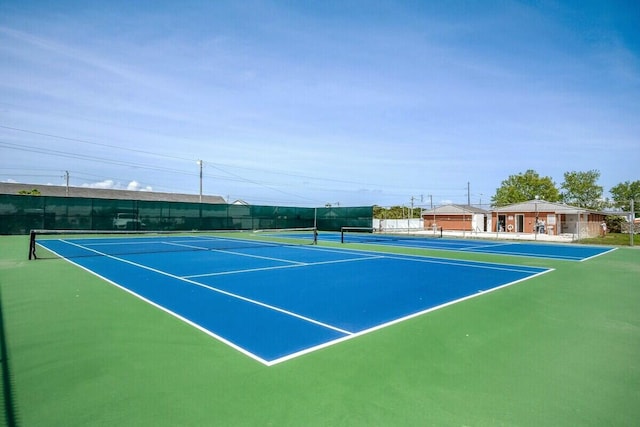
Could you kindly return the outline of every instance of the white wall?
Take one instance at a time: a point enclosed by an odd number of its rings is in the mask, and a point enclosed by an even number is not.
[[[379,230],[385,231],[402,230],[422,230],[424,227],[424,223],[423,219],[419,218],[412,219],[373,219],[373,225],[374,229]]]

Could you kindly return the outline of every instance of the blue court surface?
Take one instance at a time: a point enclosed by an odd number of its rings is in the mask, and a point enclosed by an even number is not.
[[[359,243],[417,248],[493,254],[498,255],[507,255],[575,261],[584,261],[611,251],[616,248],[570,244],[543,243],[457,239],[378,234],[366,233],[346,233],[345,238],[346,243]],[[321,238],[330,241],[340,241],[340,234],[322,234]]]
[[[306,245],[295,246],[273,245],[236,245],[224,250],[212,238],[171,236],[150,238],[43,240],[39,245],[182,320],[266,365],[272,365],[436,309],[552,271],[542,268],[388,254]]]

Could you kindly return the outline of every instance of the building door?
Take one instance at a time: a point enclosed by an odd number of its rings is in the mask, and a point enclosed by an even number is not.
[[[506,231],[506,215],[498,215],[498,220],[496,225],[497,229],[496,231],[502,232]]]
[[[516,231],[517,233],[521,233],[524,232],[524,215],[522,214],[517,214],[516,217]]]

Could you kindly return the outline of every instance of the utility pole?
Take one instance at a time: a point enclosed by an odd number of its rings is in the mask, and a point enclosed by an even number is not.
[[[413,217],[414,203],[415,197],[413,196],[411,196],[411,206],[409,216],[410,219],[414,218]]]
[[[436,215],[433,204],[433,197],[430,193],[429,197],[430,199],[430,209],[432,210],[433,216],[433,221],[432,226],[435,234],[436,228]]]
[[[414,196],[411,196],[410,201],[411,199],[411,210],[410,217],[412,220],[413,216],[414,206],[414,201],[418,198]],[[424,203],[424,195],[420,195],[420,203]]]
[[[467,206],[470,206],[470,182],[468,182],[467,185]]]
[[[197,163],[199,166],[199,202],[202,203],[202,190],[203,170],[203,162],[202,160],[198,160]]]
[[[65,171],[66,186],[66,190],[65,193],[68,198],[69,195],[69,170]]]

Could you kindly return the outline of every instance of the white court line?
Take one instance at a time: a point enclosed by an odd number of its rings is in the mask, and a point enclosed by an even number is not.
[[[386,258],[403,260],[407,260],[417,262],[431,263],[436,264],[451,265],[463,267],[468,267],[475,268],[496,270],[503,271],[509,271],[527,273],[535,273],[535,271],[524,269],[525,270],[516,267],[521,267],[523,266],[507,267],[500,267],[496,266],[502,264],[492,265],[489,264],[485,265],[474,265],[473,262],[466,261],[462,261],[458,262],[451,260],[446,261],[442,261],[435,259],[430,259],[410,258],[387,256]],[[531,267],[532,269],[537,270],[546,269],[543,267]]]
[[[377,254],[382,253],[384,258],[430,263],[439,264],[460,266],[464,267],[510,271],[535,273],[535,271],[527,270],[521,270],[517,268],[522,266],[517,266],[511,267],[507,264],[481,261],[473,261],[459,260],[451,258],[437,258],[420,255],[400,254],[384,251],[374,251],[354,249],[351,249],[347,251],[353,254]],[[536,270],[545,269],[545,267],[534,267],[532,269]],[[344,253],[345,250],[338,249],[337,252]]]
[[[59,240],[63,242],[106,257],[201,287],[235,298],[286,314],[341,333],[345,336],[273,360],[267,361],[230,341],[166,308],[123,286],[110,280],[87,268],[61,256],[65,260],[112,284],[179,319],[236,350],[267,366],[272,366],[312,352],[327,347],[361,336],[447,306],[530,279],[554,270],[550,269],[536,273],[528,271],[524,273],[534,273],[527,277],[467,296],[433,307],[357,332],[347,331],[276,307],[200,283],[114,256],[68,241]],[[389,256],[381,255],[354,259],[322,262],[318,263],[347,262],[379,258],[394,258],[403,260],[439,263],[482,268],[493,268],[489,265],[471,265],[454,261],[446,262],[437,261],[418,256]],[[368,251],[355,250],[357,251],[347,251],[356,254],[368,253]],[[337,250],[341,253],[348,252],[343,250]],[[296,265],[282,267],[292,268]]]
[[[281,269],[285,269],[296,268],[306,266],[303,264],[293,264],[295,265],[288,264],[290,265],[285,265],[266,267],[239,270],[223,271],[224,272],[206,273],[199,274],[180,276],[180,277],[188,279],[204,277],[208,277],[226,275],[246,273],[252,272],[274,270]]]
[[[496,244],[490,244],[478,246],[473,246],[461,248],[459,249],[460,251],[473,250],[489,248],[492,248],[500,246],[508,246],[517,245],[517,243],[500,243]]]
[[[600,253],[584,259],[583,259],[578,262],[583,262],[606,254],[614,251],[618,249],[619,248],[612,248],[607,251]]]
[[[469,261],[450,258],[432,257],[423,255],[401,254],[382,250],[346,249],[337,249],[325,248],[314,246],[316,247],[300,247],[304,249],[341,253],[348,253],[356,255],[369,254],[385,254],[377,257],[394,259],[415,261],[438,264],[453,265],[468,267],[482,268],[521,272],[528,272],[535,273],[535,271],[523,270],[508,267],[509,264],[495,262],[479,261]],[[532,266],[531,268],[537,270],[546,268],[540,267]],[[379,245],[382,246],[389,246],[387,245]],[[524,267],[522,266],[514,266],[517,267]],[[451,250],[455,252],[458,250]],[[504,268],[506,266],[509,268]]]
[[[582,259],[580,257],[559,255],[547,254],[524,252],[495,251],[478,251],[474,253],[485,254],[503,255],[519,257],[536,258],[542,260],[547,260],[570,261],[579,261]]]
[[[492,248],[500,246],[517,246],[524,242],[518,242],[491,244],[487,245],[461,248],[450,248],[432,245],[420,245],[408,245],[398,244],[394,245],[386,243],[373,241],[371,242],[350,242],[354,244],[369,244],[381,247],[389,246],[404,247],[431,250],[437,250],[453,252],[468,252],[486,255],[503,255],[517,257],[535,258],[543,260],[573,261],[578,262],[583,262],[618,249],[613,248],[600,254],[595,255],[587,258],[583,258],[574,256],[567,256],[559,255],[523,252],[493,251]],[[559,246],[562,244],[552,243],[551,245]],[[569,246],[567,243],[563,246]]]
[[[265,360],[219,335],[186,318],[147,298],[116,282],[84,266],[79,264],[49,248],[45,247],[47,250],[56,255],[65,261],[95,276],[141,300],[178,319],[208,335],[224,344],[257,361],[269,367],[269,361]],[[39,247],[44,247],[39,242]]]
[[[476,250],[475,252],[467,251],[475,254],[490,255],[505,255],[515,257],[536,258],[542,260],[574,261],[580,261],[580,258],[557,255],[546,255],[538,253],[524,253],[526,252],[519,253],[495,251],[482,251]],[[486,264],[493,264],[506,265],[503,263],[497,263],[482,261],[468,261],[471,262],[476,262]],[[442,249],[440,250],[451,252],[464,252],[460,249]],[[435,258],[431,257],[420,255],[405,255],[408,257],[416,257]],[[393,254],[395,253],[382,250],[376,252],[380,252],[389,254]],[[369,251],[362,249],[358,249],[358,251],[366,252],[375,252],[373,251]],[[377,245],[382,248],[389,245]],[[441,258],[443,259],[454,260],[453,258]],[[510,244],[500,244],[495,246],[506,245]],[[518,245],[518,243],[512,243],[511,245]],[[424,248],[423,249],[433,249],[435,248]],[[489,248],[492,246],[486,246]]]
[[[253,254],[249,254],[235,251],[231,249],[219,249],[200,246],[192,244],[180,243],[183,241],[167,241],[161,240],[153,243],[188,248],[198,250],[224,253],[252,258],[262,259],[287,263],[294,264],[298,264],[302,266],[307,265],[307,263],[286,259],[262,256]],[[90,243],[83,247],[88,249],[92,246],[126,245],[139,245],[139,242],[102,242],[98,243]],[[222,240],[236,242],[240,241],[245,242],[255,243],[255,240],[242,239],[214,238],[198,237],[198,240],[213,241],[218,241]],[[261,245],[271,247],[280,246],[277,243],[265,242],[260,241]],[[183,242],[192,242],[192,240],[188,239]],[[71,242],[65,241],[66,244]],[[187,278],[191,276],[183,276]]]
[[[269,257],[243,253],[225,249],[218,249],[202,247],[191,245],[181,244],[170,242],[162,242],[168,245],[204,250],[213,252],[217,252],[230,254],[247,257],[275,261],[283,262],[292,264],[296,264],[305,265],[301,262],[284,259]]]
[[[334,340],[326,342],[316,346],[308,348],[268,362],[266,366],[272,366],[312,352],[324,348],[349,340],[356,338],[361,336],[387,327],[425,314],[460,302],[522,282],[547,273],[555,269],[548,269],[548,270],[492,288],[488,290],[482,291],[433,307],[375,326]]]
[[[138,245],[142,243],[174,244],[187,243],[191,243],[195,241],[218,241],[241,242],[247,242],[251,243],[260,242],[260,246],[280,246],[281,243],[257,240],[239,238],[196,236],[189,237],[187,236],[176,236],[176,240],[171,241],[165,240],[163,236],[132,236],[131,239],[136,239],[135,241],[120,241],[117,239],[110,241],[105,241],[110,238],[102,238],[102,241],[99,241],[91,243],[86,243],[86,247],[93,246],[127,245]],[[148,239],[151,242],[142,242],[137,239]],[[89,238],[87,239],[79,239],[82,240],[95,240],[101,238]]]
[[[247,302],[291,316],[325,328],[330,329],[345,334],[352,334],[352,332],[310,318],[281,308],[255,300],[214,287],[189,279],[185,278],[166,272],[131,261],[107,254],[101,252],[78,244],[61,239],[60,241],[100,255],[118,261],[159,274],[200,287],[208,289],[221,294]]]
[[[192,275],[180,276],[186,278],[193,278],[217,276],[226,275],[246,273],[251,272],[272,270],[279,269],[285,269],[303,267],[327,264],[332,264],[348,262],[353,262],[376,259],[385,258],[384,256],[374,256],[370,257],[366,257],[336,260],[305,263],[298,263],[294,265],[290,265],[266,267],[249,269],[225,271],[221,272],[197,274],[198,275]]]

